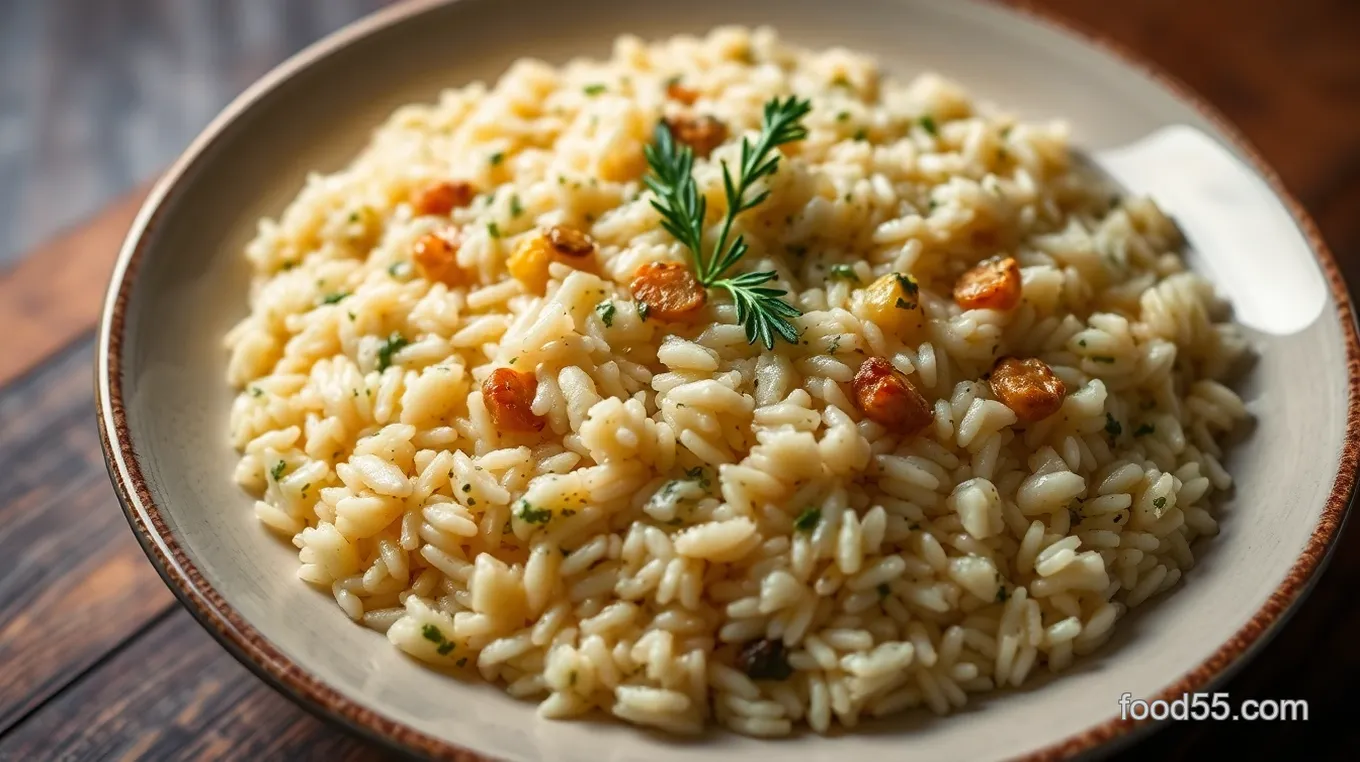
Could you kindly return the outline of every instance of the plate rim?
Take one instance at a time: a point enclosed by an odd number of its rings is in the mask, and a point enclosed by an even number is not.
[[[254,104],[295,75],[342,48],[405,19],[461,0],[411,0],[378,10],[318,40],[278,65],[237,96],[204,128],[154,185],[124,239],[112,272],[101,313],[94,368],[95,404],[101,449],[118,502],[141,547],[166,584],[202,627],[254,674],[316,716],[341,725],[392,750],[459,762],[493,762],[496,758],[430,735],[349,697],[281,652],[210,585],[172,534],[153,498],[131,440],[123,398],[121,349],[132,286],[149,237],[185,175],[229,127]],[[972,0],[994,12],[1016,15],[1076,41],[1146,77],[1204,118],[1266,184],[1302,232],[1329,288],[1345,351],[1348,389],[1345,434],[1331,490],[1305,546],[1280,582],[1249,620],[1202,662],[1148,699],[1170,699],[1203,689],[1227,677],[1257,653],[1297,609],[1328,564],[1354,493],[1360,456],[1360,341],[1351,297],[1334,256],[1309,213],[1283,183],[1275,170],[1231,121],[1187,84],[1138,52],[1077,21],[1026,0]],[[1027,762],[1038,762],[1112,750],[1158,724],[1152,720],[1123,719],[1115,716],[1015,758]]]

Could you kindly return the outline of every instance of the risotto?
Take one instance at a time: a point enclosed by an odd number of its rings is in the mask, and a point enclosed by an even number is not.
[[[1231,487],[1218,443],[1247,413],[1225,381],[1249,348],[1210,284],[1184,267],[1179,230],[1150,199],[1123,197],[1072,154],[1063,124],[1020,122],[935,74],[899,83],[856,52],[799,50],[767,30],[726,29],[653,43],[621,37],[608,60],[518,61],[495,85],[472,84],[394,113],[347,169],[313,177],[277,220],[264,220],[245,253],[253,270],[249,315],[228,334],[232,440],[242,454],[234,477],[254,495],[257,518],[299,549],[299,576],[411,657],[454,675],[493,680],[555,719],[601,710],[630,722],[688,734],[715,723],[756,737],[827,731],[922,705],[941,715],[965,704],[968,694],[1019,685],[1041,670],[1060,672],[1106,640],[1125,611],[1173,587],[1193,564],[1192,542],[1215,532],[1214,497]],[[737,249],[722,278],[704,269]],[[772,139],[771,120],[783,118],[790,132]]]

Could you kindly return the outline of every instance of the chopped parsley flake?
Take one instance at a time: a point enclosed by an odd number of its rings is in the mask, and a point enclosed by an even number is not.
[[[887,583],[881,583],[876,587],[880,599],[886,598],[890,595],[891,589]]]
[[[496,222],[492,221],[487,224],[486,228],[489,236],[494,239],[498,239],[501,237],[501,233]]]
[[[403,261],[394,263],[387,268],[389,275],[395,278],[402,278],[407,276],[410,271],[410,267],[409,263]]]
[[[276,483],[283,475],[286,469],[286,462],[280,459],[270,470],[270,475]]]
[[[379,348],[377,354],[377,364],[376,368],[380,373],[392,365],[392,356],[401,349],[409,344],[409,340],[404,337],[399,333],[393,332],[383,343]]]
[[[321,303],[324,305],[334,305],[351,295],[347,292],[334,292],[323,297]]]
[[[497,152],[490,155],[489,159],[489,163],[493,166],[499,165],[503,162],[504,158],[504,152]]]
[[[552,511],[548,509],[535,509],[528,501],[521,499],[519,502],[519,509],[516,515],[523,521],[530,524],[542,525],[548,523],[552,516]]]
[[[1122,426],[1108,411],[1106,415],[1105,431],[1112,437],[1118,437],[1122,432]]]
[[[519,217],[524,211],[517,193],[510,196],[509,206],[509,210],[512,217]]]
[[[851,114],[847,111],[840,111],[836,117],[837,121],[844,122],[850,120]]]
[[[1107,356],[1091,356],[1089,359],[1094,362],[1106,364],[1112,364],[1116,361],[1113,357]]]
[[[899,309],[911,310],[916,308],[917,303],[913,301],[908,301],[900,297],[896,300],[895,307]]]
[[[583,92],[588,96],[594,97],[607,91],[607,87],[603,84],[596,83],[588,85],[583,88]]]
[[[644,301],[636,301],[636,307],[639,318],[644,322],[648,319],[650,308]]]
[[[804,511],[795,519],[794,524],[795,530],[803,532],[810,532],[816,528],[820,522],[822,517],[821,508],[811,507]]]
[[[701,488],[707,490],[711,485],[711,481],[707,474],[706,470],[702,466],[698,466],[686,470],[685,474],[687,478],[698,483]]]
[[[914,297],[918,296],[919,291],[919,287],[916,281],[912,276],[896,273],[895,276],[900,286],[907,295]]]
[[[860,284],[861,280],[855,271],[853,266],[848,264],[838,264],[830,267],[827,276],[827,280],[844,280]]]
[[[1156,498],[1152,501],[1153,507],[1159,511],[1159,512],[1165,508],[1167,500],[1165,496]]]
[[[456,666],[460,667],[464,667],[468,661],[468,657],[462,657],[456,661]]]
[[[614,316],[616,312],[616,308],[612,301],[607,300],[599,303],[596,307],[596,311],[606,328],[612,327]]]
[[[939,136],[938,128],[933,116],[926,114],[919,119],[920,126],[929,134],[933,136]]]
[[[1155,427],[1151,424],[1142,424],[1135,430],[1134,435],[1135,437],[1139,437],[1151,434],[1155,432]]]
[[[853,134],[852,139],[856,141],[865,141],[867,138],[867,130],[863,128],[860,128]]]
[[[265,394],[263,390],[256,386],[249,387],[249,392],[252,397],[259,397]]]

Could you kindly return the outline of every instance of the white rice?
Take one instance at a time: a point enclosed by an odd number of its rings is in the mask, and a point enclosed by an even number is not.
[[[697,733],[711,721],[753,736],[785,735],[805,724],[817,733],[919,706],[947,714],[974,692],[1021,684],[1038,669],[1059,671],[1103,643],[1124,611],[1172,587],[1192,565],[1191,542],[1216,532],[1214,496],[1230,487],[1218,440],[1247,413],[1225,380],[1247,347],[1209,283],[1184,269],[1177,227],[1147,198],[1118,198],[1074,162],[1063,125],[1018,123],[936,75],[897,84],[865,57],[840,49],[814,53],[786,45],[768,30],[727,29],[650,44],[624,36],[608,61],[518,62],[494,85],[473,84],[396,112],[348,169],[312,179],[278,220],[265,220],[245,253],[255,270],[248,317],[230,332],[231,439],[243,454],[235,478],[256,497],[255,515],[299,548],[300,578],[330,593],[350,618],[382,632],[412,658],[501,683],[557,719],[598,710],[673,733]],[[662,228],[641,184],[640,152],[660,116],[694,112],[722,119],[732,136],[694,171],[702,192],[721,208],[720,161],[735,161],[740,136],[758,131],[762,104],[790,92],[812,100],[808,139],[786,151],[766,202],[737,223],[751,245],[743,269],[774,269],[802,312],[798,345],[748,346],[728,301],[715,296],[693,324],[641,320],[627,286],[639,264],[688,256]],[[860,415],[847,382],[867,355],[889,358],[934,405],[927,432],[903,440]],[[599,245],[599,273],[553,264],[544,297],[507,275],[506,257],[519,238],[560,223],[588,232]],[[996,356],[1039,357],[1067,384],[1062,410],[1038,423],[1021,424],[985,382]],[[889,271],[915,275],[929,320],[924,341],[907,344],[855,311],[855,288]],[[1012,311],[960,310],[948,292],[958,273],[1002,251],[1022,264],[1023,302]],[[490,371],[510,365],[539,379],[533,410],[548,423],[538,435],[497,431],[479,388]],[[449,223],[463,230],[457,262],[471,281],[455,288],[421,279],[409,264],[416,239]],[[469,180],[483,195],[443,220],[413,215],[411,194],[431,180]],[[753,680],[738,668],[737,651],[759,638],[785,643],[790,676]],[[665,97],[673,76],[699,95],[690,108]],[[528,523],[515,511],[521,500],[553,513],[545,524]],[[380,372],[380,346],[395,332],[407,341]],[[852,266],[855,278],[827,279],[835,264]],[[811,506],[821,511],[813,525],[795,521]]]

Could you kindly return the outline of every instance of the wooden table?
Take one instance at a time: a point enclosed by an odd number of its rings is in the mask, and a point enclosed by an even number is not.
[[[318,721],[258,681],[202,631],[172,597],[137,547],[110,490],[94,431],[90,381],[94,321],[114,250],[145,190],[130,191],[91,220],[32,252],[0,278],[0,520],[0,759],[379,759],[387,753]],[[1353,0],[1207,0],[1110,3],[1091,0],[1046,0],[1041,4],[1144,54],[1177,74],[1236,121],[1314,215],[1351,281],[1360,276],[1360,3]],[[1360,578],[1360,522],[1349,523],[1328,573],[1294,619],[1251,665],[1225,687],[1234,698],[1305,698],[1311,703],[1307,724],[1183,722],[1169,726],[1120,758],[1196,759],[1238,749],[1256,758],[1292,757],[1302,747],[1312,759],[1360,759],[1354,680],[1360,673],[1360,609],[1349,605]]]

